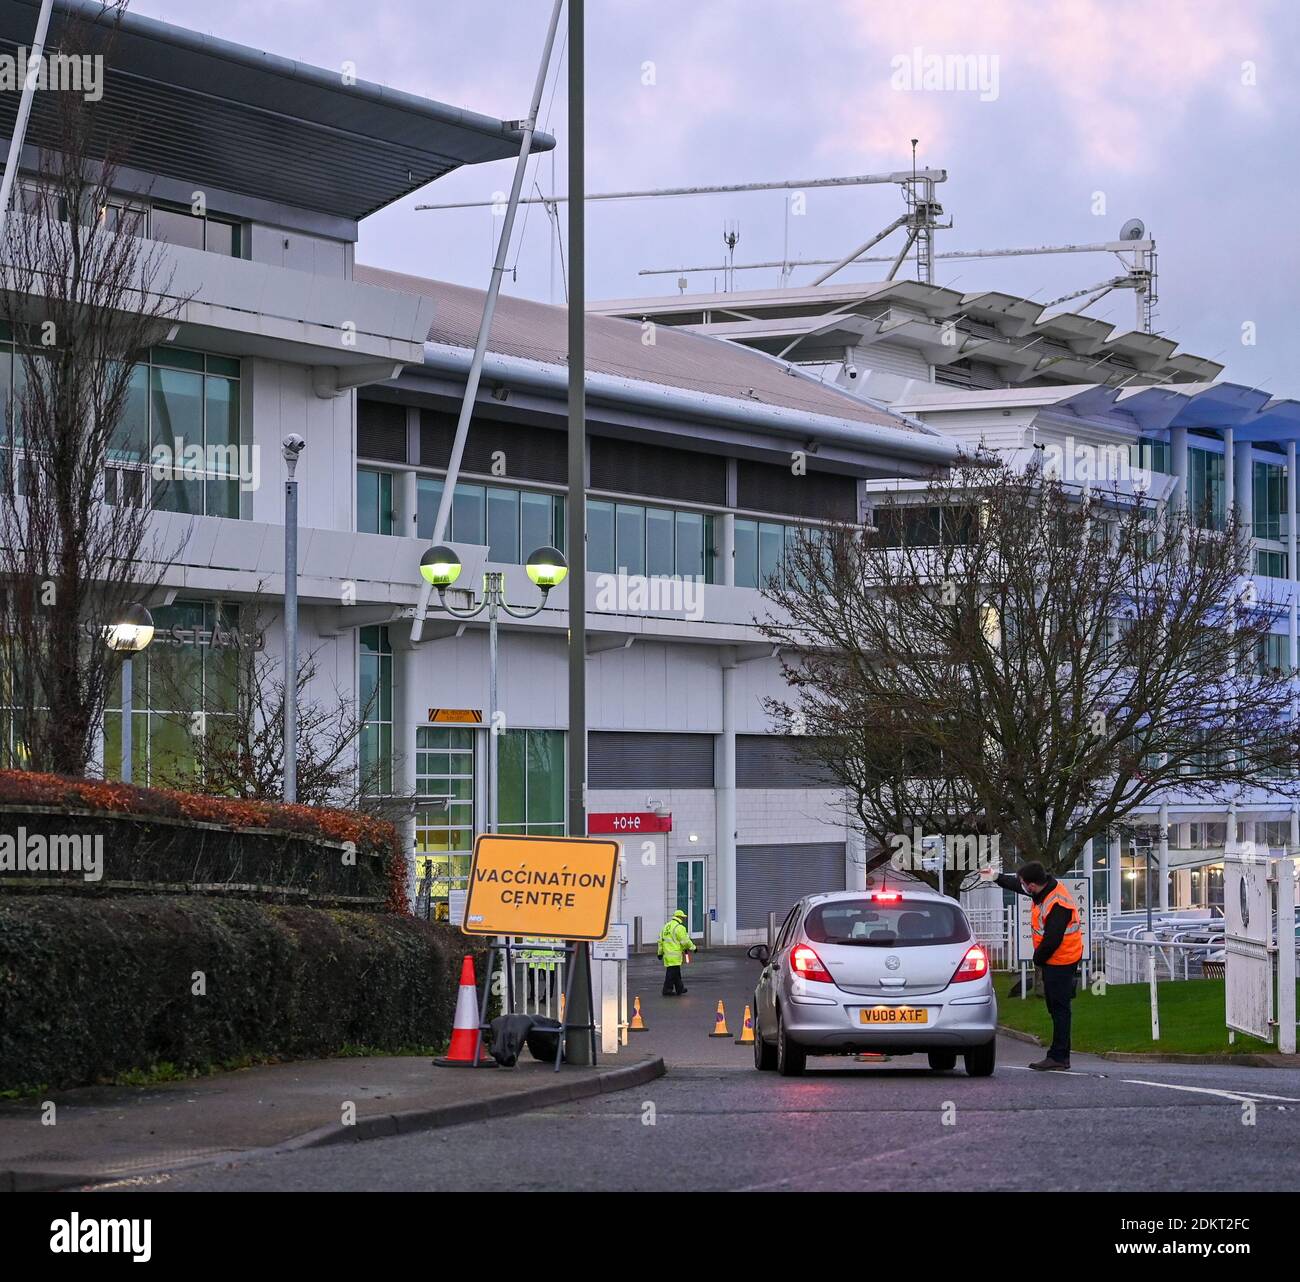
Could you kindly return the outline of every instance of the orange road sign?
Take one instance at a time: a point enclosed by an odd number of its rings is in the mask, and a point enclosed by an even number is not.
[[[464,933],[598,941],[607,936],[620,846],[611,839],[507,836],[484,834],[476,838],[462,928]]]
[[[483,719],[482,709],[430,708],[429,712],[428,721],[432,723],[463,723],[475,724],[482,723]]]

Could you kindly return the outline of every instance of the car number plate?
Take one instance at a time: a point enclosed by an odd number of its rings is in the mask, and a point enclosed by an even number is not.
[[[890,1025],[911,1024],[928,1024],[928,1009],[896,1006],[878,1006],[860,1009],[860,1022],[864,1024],[886,1024]]]

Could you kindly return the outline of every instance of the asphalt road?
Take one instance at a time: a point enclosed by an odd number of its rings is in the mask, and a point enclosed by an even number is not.
[[[396,1138],[259,1158],[111,1187],[165,1190],[460,1190],[469,1189],[664,1190],[1127,1190],[1136,1192],[1300,1189],[1300,1070],[1225,1066],[1127,1065],[1076,1055],[1072,1074],[1035,1074],[1024,1067],[1041,1053],[1028,1044],[1001,1038],[998,1073],[988,1080],[931,1071],[916,1056],[870,1065],[815,1059],[801,1080],[753,1071],[750,1049],[707,1036],[717,999],[724,999],[731,1032],[736,1035],[754,969],[737,957],[717,957],[690,967],[686,999],[661,999],[653,966],[634,960],[632,972],[649,1028],[637,1047],[664,1054],[670,1074],[649,1086],[511,1118]]]

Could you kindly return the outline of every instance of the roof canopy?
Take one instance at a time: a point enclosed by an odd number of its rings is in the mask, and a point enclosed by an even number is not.
[[[517,155],[522,135],[514,125],[363,81],[345,84],[341,75],[127,12],[114,35],[111,21],[100,19],[110,44],[99,123],[104,135],[121,141],[126,152],[120,162],[134,169],[339,217],[360,219],[460,166]],[[19,47],[31,48],[40,0],[0,0],[0,53],[12,56]],[[28,137],[32,145],[50,144],[55,136],[55,94],[36,93]],[[93,20],[104,12],[95,0],[58,0],[46,48],[57,51],[69,12]],[[20,94],[0,93],[0,135],[11,136]],[[554,138],[538,133],[533,140],[537,151],[553,148]]]

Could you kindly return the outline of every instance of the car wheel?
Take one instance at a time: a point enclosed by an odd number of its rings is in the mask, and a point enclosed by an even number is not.
[[[767,1043],[764,1039],[760,1024],[756,1013],[754,1024],[754,1034],[753,1053],[755,1069],[759,1071],[773,1071],[777,1066],[777,1051],[776,1047]],[[756,997],[753,1009],[757,1012],[759,1008]]]
[[[993,1075],[996,1062],[996,1040],[994,1039],[983,1045],[969,1049],[964,1052],[965,1071],[968,1075],[974,1077],[985,1077]]]
[[[792,1041],[787,1034],[778,1009],[777,1016],[777,1035],[776,1066],[779,1074],[785,1076],[803,1075],[806,1067],[807,1053],[805,1049]]]
[[[957,1054],[953,1051],[939,1050],[928,1052],[928,1061],[931,1069],[937,1071],[946,1071],[954,1069],[956,1065]]]

